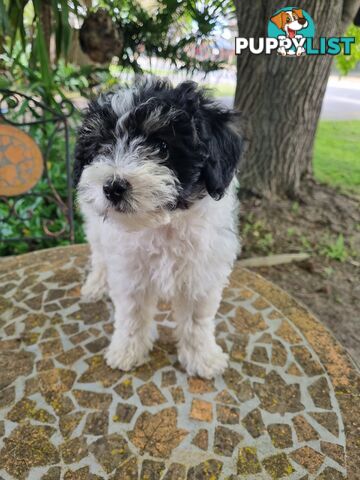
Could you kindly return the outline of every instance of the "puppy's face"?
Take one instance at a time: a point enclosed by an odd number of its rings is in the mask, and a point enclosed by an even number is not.
[[[84,210],[126,225],[131,229],[136,229],[168,223],[174,210],[187,209],[197,200],[208,194],[217,199],[221,198],[232,179],[241,153],[241,139],[232,126],[235,114],[220,107],[206,97],[194,82],[185,82],[174,88],[167,81],[151,78],[135,83],[133,87],[108,94],[91,103],[79,132],[77,144],[74,174],[80,205]]]
[[[294,38],[298,31],[308,26],[308,23],[303,14],[302,9],[291,9],[293,10],[283,11],[271,18],[272,22],[276,24],[278,28],[284,30],[289,38]]]

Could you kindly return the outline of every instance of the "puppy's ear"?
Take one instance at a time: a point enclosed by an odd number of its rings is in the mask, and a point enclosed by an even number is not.
[[[174,89],[178,105],[191,116],[194,115],[199,108],[202,97],[202,92],[199,88],[198,83],[188,80],[190,81],[185,81],[177,85],[178,86]]]
[[[207,191],[213,198],[217,200],[221,199],[233,178],[240,159],[243,148],[243,142],[242,137],[236,124],[239,120],[240,114],[233,111],[225,110],[221,107],[213,104],[202,109],[205,120],[205,129],[203,125],[203,136],[199,131],[201,139],[206,149],[206,157],[202,173],[202,177]]]
[[[194,127],[194,137],[197,141],[198,154],[203,158],[203,165],[201,175],[201,179],[207,191],[214,199],[218,200],[223,196],[233,177],[242,152],[242,138],[236,127],[240,114],[224,108],[209,98],[205,89],[201,88],[194,81],[184,81],[175,88],[176,97],[179,105],[189,116],[189,120]]]
[[[299,18],[303,18],[304,17],[303,12],[303,10],[301,9],[293,9],[292,11],[297,14]]]
[[[93,159],[99,154],[99,149],[104,145],[114,143],[114,133],[117,117],[111,106],[110,99],[110,95],[97,100],[91,101],[85,114],[82,124],[78,130],[77,139],[75,149],[75,158],[73,172],[73,184],[75,188],[78,184],[84,167],[92,163]]]
[[[285,12],[282,11],[276,15],[270,18],[270,19],[277,27],[278,28],[282,30],[285,24]]]

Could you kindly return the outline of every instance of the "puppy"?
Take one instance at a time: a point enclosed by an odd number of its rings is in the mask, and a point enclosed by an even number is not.
[[[292,10],[281,11],[275,16],[271,17],[271,21],[281,30],[285,32],[287,37],[291,39],[295,38],[299,39],[303,37],[297,33],[308,26],[308,22],[304,17],[302,9],[290,9]],[[284,47],[280,47],[278,51],[282,56],[289,55],[295,55],[299,56],[306,51],[303,47],[297,47],[296,52],[293,50],[288,50],[286,51]],[[286,38],[280,36],[277,38]]]
[[[215,341],[214,320],[229,273],[239,251],[237,227],[237,201],[235,172],[242,150],[242,139],[234,127],[235,113],[216,104],[194,82],[186,81],[174,88],[168,81],[156,78],[142,78],[129,88],[120,88],[114,93],[109,93],[90,103],[77,139],[74,174],[80,208],[84,217],[86,233],[91,249],[91,270],[82,289],[82,296],[89,300],[95,300],[108,293],[115,307],[115,330],[105,357],[108,365],[126,371],[145,362],[154,342],[151,327],[158,299],[171,300],[180,362],[189,374],[209,378],[221,373],[227,367],[227,356]]]

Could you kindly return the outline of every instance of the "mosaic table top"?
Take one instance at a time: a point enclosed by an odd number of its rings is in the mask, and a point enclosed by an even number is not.
[[[94,303],[82,303],[79,297],[80,287],[89,259],[86,245],[47,250],[0,261],[0,479],[69,480],[81,479],[142,480],[227,480],[246,479],[331,480],[360,478],[360,377],[344,350],[311,314],[280,289],[253,273],[236,267],[216,318],[217,341],[230,355],[230,364],[224,375],[212,381],[187,376],[177,362],[170,305],[159,303],[156,319],[159,336],[149,362],[129,373],[112,370],[104,364],[103,354],[112,332],[112,305],[107,299]]]

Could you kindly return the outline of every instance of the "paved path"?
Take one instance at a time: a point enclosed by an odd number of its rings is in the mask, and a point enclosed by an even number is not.
[[[323,103],[321,114],[321,118],[327,120],[360,120],[360,78],[357,80],[350,81],[346,79],[339,80],[332,77],[329,81]]]
[[[344,351],[318,321],[283,291],[253,273],[236,267],[216,319],[217,340],[230,355],[230,365],[223,376],[211,381],[187,377],[177,362],[170,305],[159,303],[156,319],[159,339],[148,363],[127,374],[112,370],[104,364],[103,355],[112,331],[112,307],[108,299],[89,305],[80,301],[79,292],[88,258],[87,246],[78,246],[49,250],[3,260],[0,264],[0,468],[1,479],[66,480],[96,479],[129,480],[158,480],[313,479],[323,480],[359,478],[360,445],[359,376]]]

